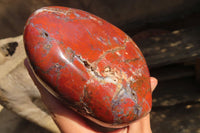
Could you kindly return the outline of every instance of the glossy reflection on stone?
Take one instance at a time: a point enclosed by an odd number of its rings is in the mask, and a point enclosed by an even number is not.
[[[95,122],[103,126],[116,128],[125,126],[129,123],[142,117],[149,113],[152,104],[149,73],[144,57],[136,45],[126,34],[116,27],[102,19],[91,14],[80,10],[63,7],[44,7],[34,12],[27,21],[24,32],[24,40],[26,52],[34,71],[41,81],[43,83],[48,86],[47,89],[55,96],[75,111]]]

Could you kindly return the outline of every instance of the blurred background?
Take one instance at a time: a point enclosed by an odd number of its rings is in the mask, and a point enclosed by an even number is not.
[[[30,108],[34,110],[40,109],[38,114],[44,113],[45,111],[39,97],[38,92],[27,90],[27,84],[29,85],[30,80],[23,65],[23,60],[25,56],[23,52],[19,52],[20,48],[23,43],[21,36],[23,33],[23,29],[27,19],[33,11],[44,6],[63,6],[81,9],[94,14],[106,20],[126,32],[137,44],[143,53],[145,57],[150,70],[151,76],[158,78],[159,83],[153,95],[153,107],[151,115],[151,121],[153,133],[200,133],[200,0],[178,0],[174,1],[170,0],[86,0],[42,0],[38,1],[34,0],[0,0],[0,62],[0,102],[2,105],[0,109],[0,132],[3,133],[47,133],[55,131],[43,123],[41,123],[39,118],[36,119],[30,116],[34,112],[28,111],[24,111],[29,107],[30,103],[33,104]],[[19,101],[25,97],[31,101],[25,105],[23,100]],[[48,114],[43,114],[46,120]],[[35,86],[30,82],[30,86]],[[19,95],[20,91],[23,95]]]

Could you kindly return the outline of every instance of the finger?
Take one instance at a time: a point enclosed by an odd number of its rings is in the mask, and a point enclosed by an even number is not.
[[[78,114],[75,112],[69,109],[64,105],[57,99],[50,94],[46,89],[37,79],[27,59],[25,59],[24,64],[28,71],[30,76],[40,92],[42,99],[45,105],[46,105],[52,116],[52,117],[60,129],[61,131],[66,132],[75,133],[82,132],[92,133],[96,132],[92,130],[87,124],[83,117]]]
[[[156,78],[152,77],[150,79],[151,84],[151,88],[152,92],[154,91],[158,83],[158,80]]]
[[[50,111],[53,115],[53,117],[58,126],[63,132],[67,131],[74,132],[88,132],[94,133],[95,131],[90,128],[92,127],[89,127],[83,117],[72,111],[64,106],[46,90],[44,86],[42,86],[35,76],[29,63],[27,59],[24,62],[25,65],[32,79],[39,90],[41,94],[43,100],[45,104]],[[155,78],[151,77],[151,88],[154,90],[157,84],[157,80]],[[126,129],[121,129],[121,132],[124,132],[125,130]],[[120,132],[120,130],[119,130],[115,132]]]
[[[34,83],[37,87],[41,94],[46,94],[45,93],[44,88],[39,82],[35,76],[35,75],[32,69],[28,60],[26,58],[24,61],[24,64],[26,68],[27,69],[30,76]],[[42,96],[44,95],[40,95]]]
[[[130,124],[128,130],[128,132],[144,133],[153,133],[151,132],[150,121],[150,116],[148,113],[148,115],[142,118],[137,121]],[[151,88],[152,92],[154,91],[158,83],[158,80],[156,78],[152,77],[150,79],[151,84]]]
[[[25,59],[24,64],[28,71],[30,76],[32,79],[34,83],[37,87],[41,95],[43,101],[48,108],[51,112],[55,112],[61,108],[62,108],[63,105],[59,102],[61,101],[59,101],[47,91],[45,87],[41,84],[35,76],[35,75],[27,59]]]
[[[153,133],[151,132],[150,121],[150,116],[148,113],[148,115],[144,117],[137,121],[130,124],[128,129],[128,133]]]
[[[35,76],[35,75],[27,59],[25,59],[24,64],[27,69],[30,76],[34,83],[38,89],[41,95],[41,97],[46,106],[48,107],[50,111],[55,110],[52,108],[60,108],[58,107],[57,107],[59,102],[59,101],[50,94],[46,89],[38,80]]]

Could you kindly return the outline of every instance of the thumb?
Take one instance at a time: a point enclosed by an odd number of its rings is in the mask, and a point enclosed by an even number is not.
[[[155,89],[158,83],[158,80],[156,78],[152,77],[150,78],[151,86],[151,91],[153,92]]]

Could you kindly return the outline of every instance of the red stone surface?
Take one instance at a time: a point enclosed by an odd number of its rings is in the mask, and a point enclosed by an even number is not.
[[[34,12],[29,18],[25,27],[24,34],[25,49],[33,69],[38,77],[53,90],[53,94],[57,95],[74,110],[97,123],[107,127],[121,127],[146,115],[151,109],[152,104],[149,73],[144,57],[136,45],[126,34],[116,27],[102,19],[91,14],[80,10],[62,7],[45,7]]]

